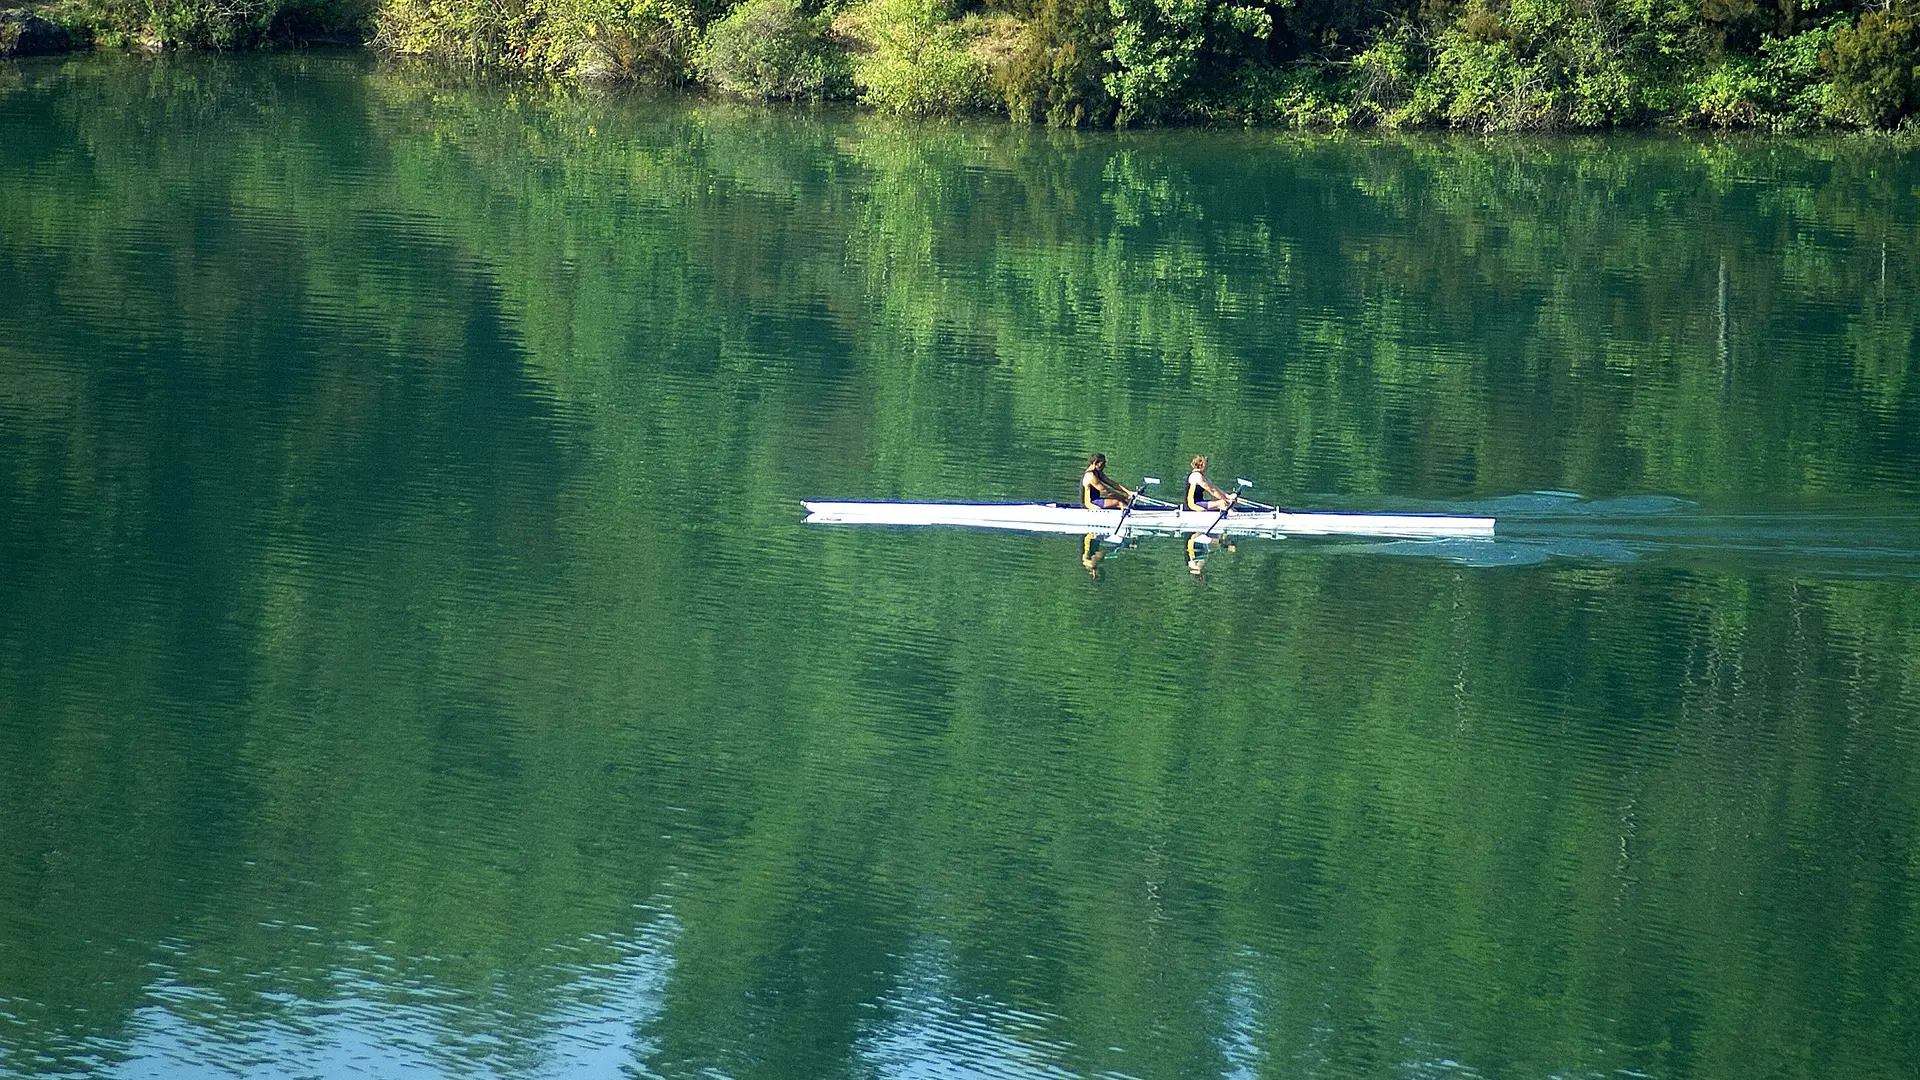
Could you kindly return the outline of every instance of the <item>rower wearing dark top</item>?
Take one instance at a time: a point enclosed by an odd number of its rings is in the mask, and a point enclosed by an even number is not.
[[[1206,477],[1205,472],[1208,462],[1205,455],[1193,457],[1186,483],[1185,509],[1192,511],[1225,511],[1233,505],[1233,500]]]
[[[1107,458],[1101,453],[1095,453],[1090,456],[1081,480],[1083,506],[1087,509],[1125,509],[1135,497],[1135,493],[1107,477],[1104,471]]]

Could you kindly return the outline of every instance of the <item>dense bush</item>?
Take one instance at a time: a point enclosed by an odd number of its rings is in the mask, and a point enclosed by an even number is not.
[[[1024,12],[1016,43],[1006,62],[995,71],[996,80],[1011,116],[1057,126],[1111,123],[1118,106],[1106,88],[1106,78],[1115,71],[1111,57],[1113,17],[1110,0],[1043,0]]]
[[[296,41],[315,35],[358,37],[375,0],[72,0],[40,8],[40,14],[65,27],[76,39],[108,46],[158,50],[176,48],[205,49],[246,48],[277,40]]]
[[[1113,68],[1104,78],[1104,87],[1119,104],[1118,120],[1152,122],[1180,116],[1205,81],[1264,51],[1261,46],[1272,30],[1271,18],[1263,8],[1221,0],[1110,0],[1114,16],[1113,43],[1109,53]]]
[[[573,74],[588,78],[613,78],[668,84],[684,81],[690,74],[691,50],[697,34],[696,11],[683,0],[506,0],[497,3],[468,0],[386,0],[377,17],[378,43],[393,52],[434,57],[482,66],[518,68],[553,74]]]
[[[1684,104],[1677,112],[1678,120],[1715,127],[1755,127],[1785,131],[1805,130],[1820,124],[1829,112],[1830,85],[1820,79],[1820,54],[1832,45],[1834,28],[1824,27],[1785,38],[1766,38],[1757,57],[1727,52],[1684,87]]]
[[[851,91],[849,60],[844,49],[831,35],[831,19],[823,14],[807,14],[797,0],[746,0],[708,27],[697,56],[699,71],[709,84],[732,93],[775,99],[842,97]]]
[[[376,42],[390,51],[482,66],[527,67],[531,31],[537,20],[537,10],[529,12],[529,5],[474,4],[463,0],[388,0],[378,12]]]
[[[1659,3],[1613,3],[1608,0],[1513,0],[1502,9],[1476,5],[1437,36],[1430,66],[1400,120],[1410,123],[1441,123],[1477,130],[1522,130],[1570,126],[1599,127],[1636,123],[1662,112],[1675,94],[1675,78],[1685,27],[1675,19],[1675,7]]]
[[[1833,76],[1832,102],[1840,115],[1861,123],[1889,125],[1915,113],[1920,104],[1920,0],[1902,0],[1899,4],[1863,14],[1854,26],[1838,30],[1824,59]]]
[[[856,43],[851,72],[863,100],[883,110],[900,114],[927,115],[993,108],[1001,101],[993,91],[989,54],[996,38],[1013,30],[1011,24],[973,16],[957,19],[944,0],[871,0],[840,15],[834,26]]]
[[[1221,92],[1198,105],[1196,115],[1216,120],[1299,128],[1325,128],[1346,127],[1367,122],[1356,94],[1354,73],[1349,67],[1308,60],[1279,66],[1250,63]]]

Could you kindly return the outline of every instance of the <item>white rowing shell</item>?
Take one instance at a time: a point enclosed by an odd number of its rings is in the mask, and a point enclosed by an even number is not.
[[[1492,537],[1495,530],[1495,518],[1442,515],[1364,514],[1277,511],[1271,512],[1231,512],[1223,523],[1220,513],[1136,508],[1126,514],[1124,526],[1127,532],[1211,533],[1247,535],[1341,535],[1403,538]],[[1111,532],[1121,521],[1122,509],[1097,510],[1049,504],[996,504],[808,501],[806,523],[823,524],[922,526],[964,526],[1047,533]]]

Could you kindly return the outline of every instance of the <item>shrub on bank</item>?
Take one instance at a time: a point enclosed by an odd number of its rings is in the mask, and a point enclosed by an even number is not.
[[[515,68],[548,74],[672,84],[683,82],[691,75],[691,52],[697,33],[696,12],[685,0],[516,0],[500,3],[477,3],[472,0],[387,0],[376,17],[376,44],[391,51],[487,67]]]
[[[1748,56],[1730,55],[1723,58],[1687,86],[1688,106],[1682,118],[1706,126],[1728,128],[1761,126],[1771,111],[1771,89],[1757,60]]]
[[[847,51],[833,38],[830,17],[822,13],[808,14],[797,0],[745,0],[708,27],[696,57],[698,69],[707,83],[730,93],[770,99],[827,98],[846,96],[853,89]]]
[[[1113,121],[1119,106],[1106,88],[1106,80],[1115,70],[1111,56],[1113,19],[1110,0],[1041,0],[1014,32],[1007,60],[994,71],[994,82],[1012,117],[1057,126],[1107,125]]]
[[[1206,119],[1251,125],[1314,129],[1352,127],[1366,121],[1356,111],[1352,74],[1342,66],[1305,61],[1287,65],[1248,65],[1237,72],[1221,92],[1196,106],[1195,114]]]
[[[1821,77],[1820,55],[1830,47],[1835,33],[1833,27],[1823,27],[1790,37],[1764,40],[1757,57],[1726,52],[1686,85],[1678,117],[1682,122],[1721,128],[1758,128],[1777,131],[1803,131],[1817,126],[1830,116],[1830,84]]]
[[[526,67],[532,30],[526,5],[515,8],[468,3],[464,0],[387,0],[376,16],[376,45],[393,52],[485,67]]]
[[[869,0],[840,14],[833,26],[853,43],[851,73],[864,101],[884,111],[908,115],[948,114],[991,109],[1001,103],[993,88],[989,58],[991,46],[1008,30],[1007,23],[973,16],[958,19],[945,0]]]
[[[1157,122],[1181,117],[1189,103],[1201,98],[1224,74],[1265,54],[1264,44],[1272,30],[1271,16],[1265,8],[1223,0],[1111,0],[1114,21],[1112,46],[1108,54],[1113,69],[1103,78],[1106,90],[1118,102],[1118,122]]]
[[[1428,69],[1411,96],[1401,121],[1413,124],[1436,123],[1478,131],[1518,131],[1573,127],[1589,128],[1636,124],[1665,113],[1679,97],[1680,73],[1685,66],[1685,30],[1662,5],[1610,4],[1599,0],[1514,0],[1500,9],[1475,7],[1436,36]]]
[[[70,0],[41,8],[40,15],[63,27],[77,41],[111,47],[157,51],[177,48],[222,50],[253,47],[277,41],[296,42],[318,37],[341,40],[360,40],[374,0],[131,0]]]
[[[692,77],[692,52],[698,37],[699,15],[687,0],[547,0],[547,16],[534,38],[533,53],[540,67],[548,72],[575,75],[588,79],[642,82],[659,85],[678,85]]]
[[[1405,105],[1419,81],[1418,42],[1410,26],[1403,24],[1384,33],[1349,63],[1332,63],[1316,58],[1281,66],[1249,64],[1240,69],[1224,91],[1201,108],[1207,117],[1244,123],[1310,129],[1342,128],[1371,124],[1399,126]]]
[[[1920,0],[1902,0],[1897,4],[1864,13],[1853,26],[1838,29],[1823,60],[1833,76],[1832,103],[1839,116],[1862,124],[1891,126],[1920,111],[1920,20]]]

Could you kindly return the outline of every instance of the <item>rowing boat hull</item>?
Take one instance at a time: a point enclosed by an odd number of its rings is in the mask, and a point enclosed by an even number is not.
[[[1125,531],[1143,533],[1189,533],[1209,531],[1216,535],[1341,535],[1392,538],[1493,537],[1496,520],[1489,517],[1388,514],[1355,514],[1279,511],[1230,513],[1223,523],[1218,512],[1135,509],[1126,515]],[[814,501],[802,503],[809,512],[806,522],[818,524],[922,526],[965,526],[1031,532],[1062,533],[1112,532],[1121,522],[1122,510],[1097,510],[1048,504],[970,504]]]

